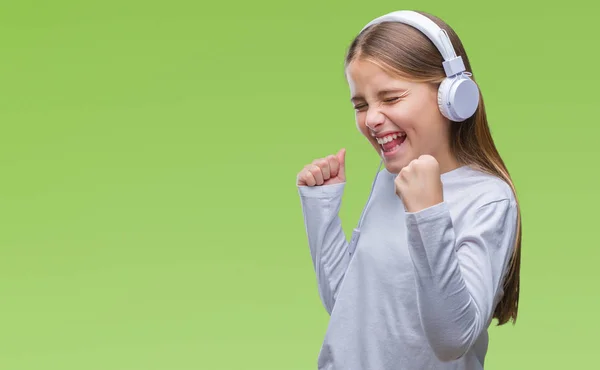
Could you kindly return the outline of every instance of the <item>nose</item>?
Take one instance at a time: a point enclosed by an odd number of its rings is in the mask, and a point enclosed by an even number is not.
[[[367,111],[366,120],[365,125],[370,129],[374,131],[385,122],[385,116],[376,108]]]

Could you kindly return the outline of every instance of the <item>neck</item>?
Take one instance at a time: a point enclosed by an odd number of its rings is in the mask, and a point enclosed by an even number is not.
[[[449,172],[458,168],[461,164],[453,154],[449,148],[439,153],[434,154],[434,156],[438,162],[440,167],[440,172],[441,174]]]

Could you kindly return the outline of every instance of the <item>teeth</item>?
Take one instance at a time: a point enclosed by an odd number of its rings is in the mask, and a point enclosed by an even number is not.
[[[377,138],[377,142],[381,145],[382,145],[391,141],[399,137],[403,137],[407,135],[404,133],[400,133],[398,134],[391,134],[386,136],[382,138]]]

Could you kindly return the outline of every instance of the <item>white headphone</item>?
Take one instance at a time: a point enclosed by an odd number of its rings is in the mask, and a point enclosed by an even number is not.
[[[462,57],[457,55],[445,30],[441,29],[436,23],[419,13],[412,11],[405,10],[392,12],[377,18],[368,23],[361,31],[374,24],[385,22],[397,22],[409,25],[419,30],[431,40],[444,58],[443,65],[446,77],[438,89],[438,103],[440,111],[444,116],[452,121],[461,122],[471,117],[475,112],[479,103],[479,90],[477,84],[470,78],[471,74],[466,71]]]

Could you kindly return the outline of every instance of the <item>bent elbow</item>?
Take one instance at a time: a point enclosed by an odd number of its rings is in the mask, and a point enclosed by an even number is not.
[[[443,362],[449,362],[457,360],[466,355],[477,341],[482,331],[483,327],[478,315],[474,315],[472,320],[466,320],[452,325],[447,322],[443,325],[436,324],[435,326],[425,326],[426,330],[426,335],[431,348],[437,358]]]
[[[443,362],[449,362],[457,360],[461,358],[471,349],[472,345],[475,341],[474,332],[470,330],[452,330],[444,333],[439,331],[436,333],[428,336],[428,340],[431,348],[437,358]]]
[[[469,348],[468,345],[463,344],[456,342],[449,342],[445,343],[438,343],[432,346],[433,351],[438,359],[443,362],[448,362],[457,360],[463,357],[467,352]]]

